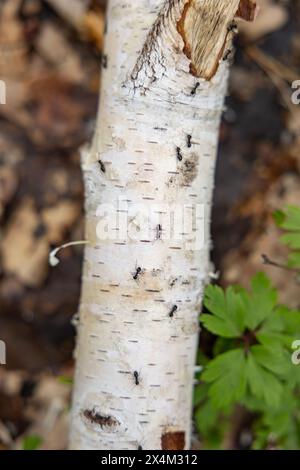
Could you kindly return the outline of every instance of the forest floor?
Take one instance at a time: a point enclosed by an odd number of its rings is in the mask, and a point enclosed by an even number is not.
[[[0,105],[0,339],[7,343],[7,366],[0,366],[0,449],[38,448],[45,449],[64,449],[67,444],[68,413],[72,386],[74,337],[75,333],[71,320],[78,308],[82,259],[82,247],[62,251],[60,265],[54,269],[49,268],[48,255],[52,247],[83,238],[83,190],[80,167],[80,146],[91,140],[97,111],[104,24],[104,1],[62,0],[5,0],[0,6],[0,77],[7,85],[6,105]],[[300,107],[291,102],[292,82],[300,78],[300,3],[296,0],[260,0],[261,12],[255,24],[241,26],[241,34],[236,42],[236,52],[230,80],[230,91],[222,122],[213,216],[213,260],[222,285],[238,282],[248,287],[251,275],[260,270],[266,271],[278,289],[282,301],[287,301],[290,307],[299,307],[299,288],[293,280],[293,274],[262,262],[262,254],[279,263],[285,256],[285,250],[279,242],[279,232],[272,219],[272,212],[289,203],[300,204]],[[209,349],[211,340],[204,335],[200,346]],[[239,429],[229,447],[239,447]]]

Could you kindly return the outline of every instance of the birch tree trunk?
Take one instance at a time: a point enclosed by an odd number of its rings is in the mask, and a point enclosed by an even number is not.
[[[232,22],[239,8],[239,0],[110,0],[107,15],[106,45],[99,116],[93,144],[83,155],[82,162],[86,188],[86,245],[76,358],[77,362],[72,414],[70,448],[75,449],[186,449],[190,447],[193,379],[199,330],[198,320],[204,287],[209,274],[210,230],[210,213],[219,124],[227,82],[229,49],[235,27]]]

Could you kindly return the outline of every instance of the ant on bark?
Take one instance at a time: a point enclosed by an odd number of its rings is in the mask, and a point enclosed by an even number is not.
[[[178,147],[176,148],[177,156],[178,161],[182,161],[183,159],[183,157],[180,147]]]
[[[228,32],[233,32],[235,34],[239,33],[238,32],[238,27],[236,23],[234,22],[232,22],[228,27],[228,29],[227,27]]]
[[[139,373],[136,371],[134,371],[134,375],[133,373],[135,381],[135,385],[139,386],[138,385],[140,384]]]
[[[133,276],[134,281],[135,280],[138,280],[138,278],[142,271],[141,267],[138,267],[136,270],[136,272]]]
[[[104,172],[105,174],[106,170],[104,163],[103,164],[102,159],[101,161],[99,158],[98,163],[100,167],[100,171],[101,170],[103,174]]]
[[[172,309],[169,314],[169,317],[172,318],[173,318],[175,313],[178,309],[177,305],[174,305],[172,308]]]
[[[195,95],[197,90],[200,85],[200,84],[198,81],[193,88],[190,94],[193,96]]]
[[[160,224],[158,224],[157,229],[157,235],[156,237],[158,240],[161,239],[162,235],[162,225]]]

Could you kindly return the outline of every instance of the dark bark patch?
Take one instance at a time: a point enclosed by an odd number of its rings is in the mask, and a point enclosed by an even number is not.
[[[196,154],[192,154],[188,159],[184,160],[181,170],[182,172],[182,185],[188,185],[192,183],[197,176],[198,172],[198,158]]]
[[[98,426],[102,429],[110,430],[113,431],[114,429],[120,425],[119,421],[115,418],[109,415],[103,415],[95,411],[95,409],[90,410],[88,409],[83,411],[83,415],[85,419],[89,422]]]
[[[162,435],[161,440],[162,451],[163,450],[184,450],[185,448],[185,433],[183,432],[170,432]]]

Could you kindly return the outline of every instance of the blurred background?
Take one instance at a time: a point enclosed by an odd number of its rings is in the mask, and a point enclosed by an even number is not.
[[[74,338],[75,334],[71,321],[78,309],[82,258],[82,248],[68,248],[62,252],[60,265],[52,270],[48,263],[49,250],[63,243],[83,239],[83,190],[80,166],[80,147],[91,139],[95,123],[101,74],[101,54],[103,42],[105,0],[0,0],[0,80],[6,84],[6,104],[0,104],[0,339],[7,344],[7,366],[0,366],[0,449],[64,449],[67,444],[68,413],[72,387]],[[285,249],[278,241],[278,230],[274,225],[271,213],[289,203],[300,204],[300,107],[291,102],[292,83],[300,78],[300,2],[296,0],[260,0],[260,15],[254,24],[241,24],[231,76],[228,96],[222,122],[213,214],[213,260],[223,286],[237,281],[248,287],[250,278],[257,270],[264,270],[271,277],[281,296],[292,307],[300,307],[299,286],[292,279],[293,273],[262,264],[262,253],[279,262],[286,257]],[[229,449],[242,447],[238,431],[228,443]],[[212,339],[203,334],[200,347],[207,352]]]

